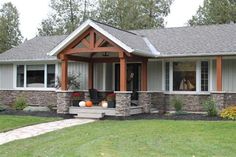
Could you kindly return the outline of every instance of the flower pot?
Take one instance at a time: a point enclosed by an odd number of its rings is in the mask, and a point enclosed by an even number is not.
[[[115,101],[108,101],[108,108],[115,108]]]

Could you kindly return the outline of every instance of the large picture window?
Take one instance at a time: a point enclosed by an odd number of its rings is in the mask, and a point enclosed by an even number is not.
[[[16,82],[16,86],[19,87],[38,88],[51,87],[51,88],[55,87],[55,65],[53,64],[49,64],[47,65],[43,64],[41,65],[17,65],[16,71],[17,75]],[[25,79],[27,80],[24,80]]]
[[[196,91],[196,62],[173,62],[173,90],[176,91]]]

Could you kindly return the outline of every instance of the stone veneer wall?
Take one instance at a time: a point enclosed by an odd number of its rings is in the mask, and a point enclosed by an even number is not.
[[[225,93],[225,107],[229,106],[236,105],[236,93]]]
[[[57,91],[57,113],[62,114],[68,114],[69,112],[69,108],[71,105],[71,98],[73,91]]]
[[[145,113],[150,113],[150,111],[152,104],[152,94],[148,92],[144,91],[139,91],[138,94],[138,103],[141,107],[142,106],[144,114]]]
[[[117,91],[116,93],[115,91],[116,97],[116,116],[129,116],[130,114],[131,98],[131,96],[132,92],[127,92],[129,91],[123,92],[121,92]]]
[[[57,99],[56,92],[54,91],[44,91],[26,90],[0,90],[0,103],[11,106],[13,105],[16,99],[16,98],[21,96],[25,98],[27,102],[30,106],[47,106],[56,107],[57,105]]]
[[[172,110],[174,110],[174,107],[172,107],[171,102],[171,101],[174,97],[178,97],[183,101],[184,105],[183,110],[188,111],[204,111],[202,104],[204,101],[210,98],[210,93],[209,95],[193,94],[165,94],[162,92],[150,92],[152,96],[151,98],[152,102],[152,107],[156,108],[160,111],[162,112]]]

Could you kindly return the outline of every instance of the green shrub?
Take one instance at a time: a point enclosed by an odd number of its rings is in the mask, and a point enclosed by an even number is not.
[[[5,110],[0,104],[0,112]]]
[[[176,112],[178,112],[182,111],[182,109],[183,105],[184,105],[182,100],[180,100],[182,99],[178,97],[174,97],[171,102],[171,105],[175,108]]]
[[[222,110],[220,114],[220,115],[222,118],[236,120],[236,106],[232,106],[228,107]]]
[[[203,104],[203,106],[207,112],[208,116],[213,116],[211,117],[217,116],[217,110],[215,101],[211,99],[206,100]]]
[[[25,98],[21,96],[19,97],[17,97],[15,103],[14,104],[14,108],[17,110],[22,110],[26,107],[28,106],[28,105]]]

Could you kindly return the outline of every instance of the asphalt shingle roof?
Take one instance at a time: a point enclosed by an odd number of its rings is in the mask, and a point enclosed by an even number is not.
[[[186,27],[172,28],[151,29],[147,30],[141,30],[125,31],[97,22],[96,24],[131,48],[147,53],[151,53],[149,48],[145,42],[143,36],[147,38],[157,50],[161,54],[159,55],[164,57],[179,56],[186,56],[217,55],[227,55],[231,54],[236,55],[236,24],[211,25],[207,26]],[[61,36],[36,37],[32,39],[27,41],[20,45],[5,52],[0,55],[0,61],[9,61],[32,60],[45,60],[56,59],[56,57],[47,55],[51,50],[68,36],[64,35]]]
[[[58,44],[64,39],[66,38],[66,35],[61,35],[63,36],[51,36],[41,37],[41,36],[33,38],[33,39],[26,41],[22,44],[5,52],[1,54],[0,55],[0,61],[15,61],[34,60],[52,60],[57,58],[54,56],[48,56],[47,53],[49,52]]]
[[[201,26],[190,27],[168,28],[159,29],[141,30],[137,30],[133,31],[133,32],[147,37],[156,48],[160,52],[162,56],[181,56],[200,55],[204,55],[229,54],[236,54],[236,24],[225,24],[221,25],[217,25]]]

